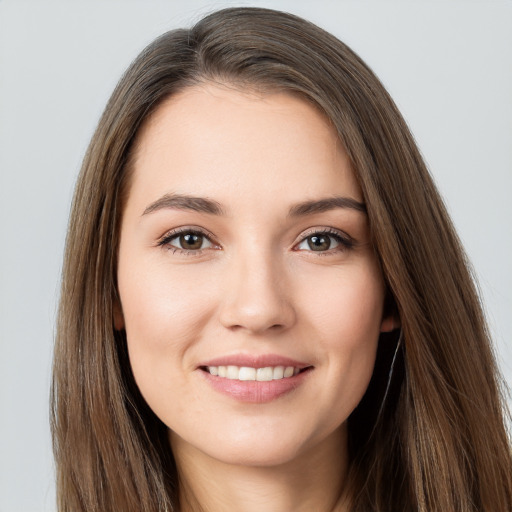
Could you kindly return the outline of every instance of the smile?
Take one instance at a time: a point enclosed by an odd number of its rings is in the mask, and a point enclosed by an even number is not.
[[[267,403],[290,393],[302,386],[314,369],[313,365],[281,355],[275,354],[252,355],[246,354],[231,354],[204,361],[197,367],[206,384],[214,390],[239,402],[258,404]]]
[[[301,370],[300,368],[292,366],[271,366],[259,368],[229,365],[225,366],[221,365],[222,366],[208,366],[204,369],[212,375],[231,380],[246,381],[258,381],[262,382],[289,378],[299,374]]]

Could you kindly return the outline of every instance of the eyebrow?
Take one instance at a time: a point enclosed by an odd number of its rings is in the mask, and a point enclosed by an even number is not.
[[[186,210],[215,215],[224,215],[224,211],[220,203],[214,200],[206,198],[179,194],[166,194],[152,203],[144,210],[143,216],[164,209],[171,209]],[[365,204],[354,199],[340,196],[336,196],[329,198],[301,202],[291,207],[288,216],[293,217],[304,216],[327,211],[338,208],[350,209],[364,213],[366,213],[366,208]]]
[[[187,210],[216,215],[221,215],[224,213],[220,204],[213,200],[205,198],[178,194],[166,194],[152,203],[144,210],[143,215],[149,214],[162,209],[172,209]]]
[[[290,217],[303,216],[328,211],[337,208],[350,209],[367,214],[367,212],[365,204],[349,197],[336,196],[334,197],[317,200],[306,201],[293,206],[290,210],[289,215]]]

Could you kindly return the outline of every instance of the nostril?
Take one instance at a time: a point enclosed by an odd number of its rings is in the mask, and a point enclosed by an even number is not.
[[[295,311],[291,303],[278,296],[278,292],[274,289],[272,293],[254,283],[250,286],[243,280],[238,285],[231,289],[222,304],[219,318],[222,325],[232,331],[246,331],[254,333],[271,332],[278,333],[288,328],[295,323]]]

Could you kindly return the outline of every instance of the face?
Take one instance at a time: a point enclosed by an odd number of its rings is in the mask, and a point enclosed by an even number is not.
[[[271,465],[291,461],[310,450],[334,442],[344,435],[346,420],[364,394],[372,374],[379,332],[389,329],[391,320],[383,317],[384,285],[372,247],[361,192],[347,157],[336,136],[320,113],[302,99],[282,93],[260,95],[244,93],[231,88],[206,84],[189,88],[162,104],[140,133],[134,163],[134,173],[122,218],[118,273],[120,305],[115,318],[116,329],[126,328],[130,362],[137,385],[152,410],[169,427],[172,446],[186,446],[213,459],[236,464]]]

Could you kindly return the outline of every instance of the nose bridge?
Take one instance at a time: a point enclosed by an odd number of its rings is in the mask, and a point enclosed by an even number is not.
[[[260,244],[254,243],[238,249],[233,257],[228,269],[224,288],[225,294],[221,315],[221,321],[224,326],[231,329],[241,329],[256,333],[260,333],[269,329],[277,330],[289,327],[295,321],[295,312],[286,286],[287,274],[284,261],[275,252],[270,246],[265,248]]]

